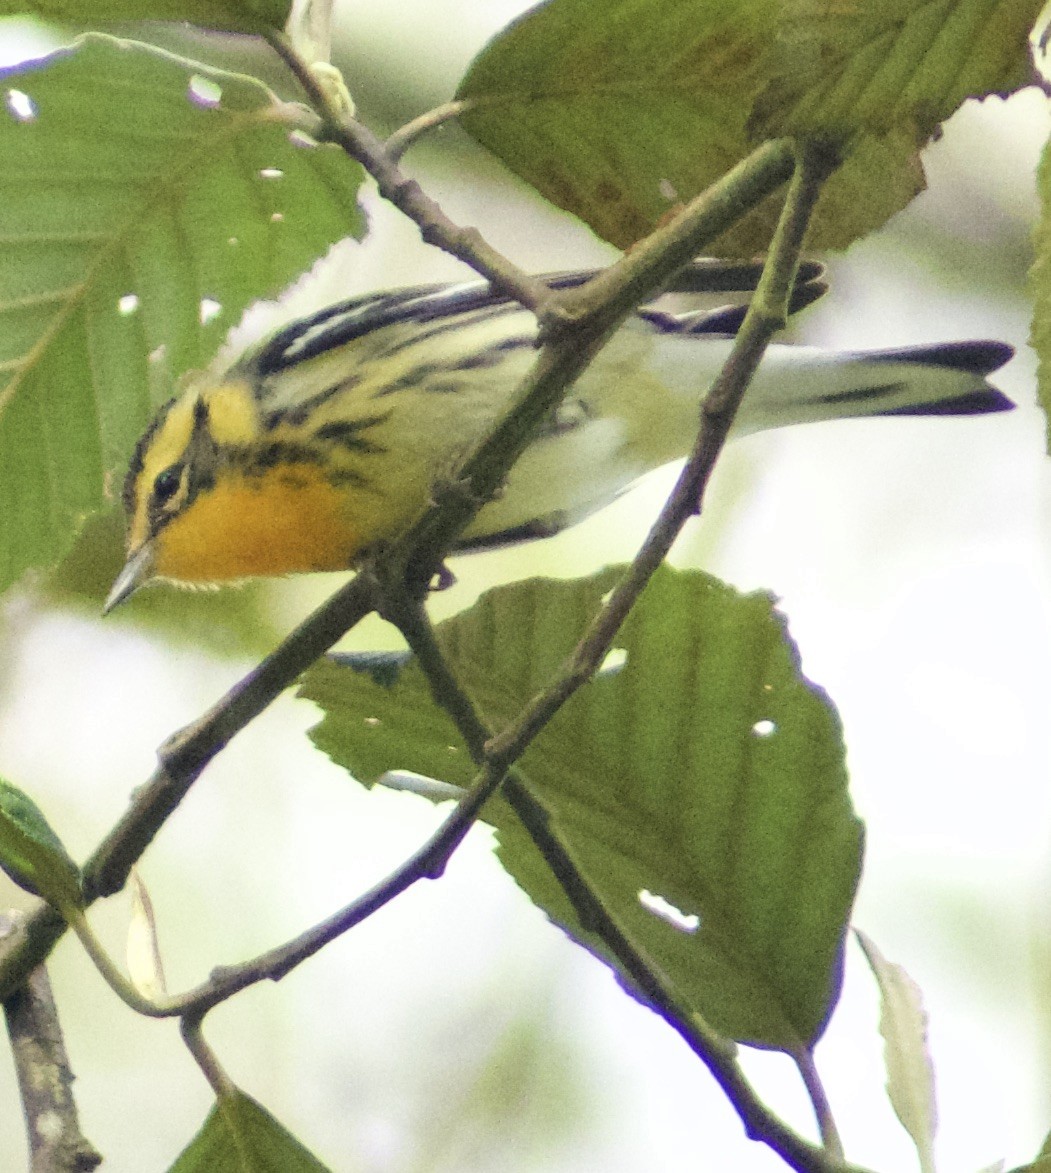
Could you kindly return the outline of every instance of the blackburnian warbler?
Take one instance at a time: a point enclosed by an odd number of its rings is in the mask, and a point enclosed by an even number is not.
[[[351,568],[363,552],[397,536],[426,508],[434,489],[500,416],[534,358],[537,330],[534,315],[477,284],[406,289],[348,301],[289,325],[233,362],[193,377],[184,393],[159,411],[134,450],[124,489],[129,557],[106,602],[107,611],[153,577],[200,585],[264,575]],[[484,506],[463,536],[463,548],[548,534],[607,504],[641,474],[686,454],[698,427],[698,406],[729,351],[742,308],[679,314],[643,308],[616,333],[509,474],[502,493]],[[840,417],[889,414],[961,414],[1001,410],[1013,405],[984,379],[1011,357],[1011,347],[987,340],[862,353],[837,353],[787,345],[771,346],[741,408],[733,433]],[[747,288],[755,282],[756,267],[700,262],[687,268],[671,288],[691,292]],[[808,266],[796,291],[797,306],[822,293],[817,266]],[[558,286],[580,284],[590,273],[552,278]]]

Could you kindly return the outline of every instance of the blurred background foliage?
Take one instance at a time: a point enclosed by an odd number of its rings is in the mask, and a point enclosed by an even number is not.
[[[965,108],[926,154],[930,189],[879,233],[831,260],[832,293],[794,328],[796,339],[850,348],[964,337],[1004,337],[1021,350],[999,384],[1021,405],[1012,416],[984,420],[839,423],[750,438],[726,453],[705,517],[679,541],[677,562],[702,565],[743,588],[766,587],[780,594],[808,674],[828,689],[844,717],[856,803],[868,826],[868,856],[856,920],[921,983],[928,1000],[941,1106],[941,1158],[946,1169],[1031,1159],[1046,1132],[1051,1045],[1047,711],[1049,707],[1048,483],[1033,385],[1024,281],[1036,208],[1032,173],[1049,124],[1046,98],[1033,91]],[[606,971],[551,928],[492,861],[487,832],[471,836],[441,882],[418,887],[275,988],[252,989],[210,1019],[210,1036],[233,1076],[336,1170],[381,1173],[675,1170],[700,1164],[762,1172],[781,1168],[774,1156],[744,1140],[739,1124],[705,1073],[660,1021],[622,994]],[[217,592],[149,591],[102,624],[97,611],[120,560],[120,522],[113,516],[93,520],[56,574],[29,579],[0,602],[0,773],[32,793],[77,859],[88,852],[153,766],[155,746],[206,707],[340,580],[331,575]],[[412,795],[362,791],[302,736],[318,712],[287,696],[232,745],[202,779],[144,862],[172,988],[286,937],[371,884],[418,844],[440,815]],[[62,943],[51,965],[86,1132],[118,1173],[165,1168],[206,1114],[211,1096],[170,1026],[136,1019],[108,994],[72,941]],[[398,5],[342,5],[335,54],[364,119],[382,133],[450,97],[473,55],[524,3],[408,0]],[[406,164],[455,219],[477,226],[521,264],[539,271],[605,262],[615,254],[569,217],[548,207],[452,125],[415,147]],[[873,983],[851,952],[843,1002],[818,1056],[851,1159],[876,1168],[911,1168],[912,1152],[884,1100]],[[630,557],[670,479],[664,471],[598,518],[540,545],[454,561],[459,584],[433,601],[437,616],[460,610],[490,584],[538,573],[573,576]],[[460,266],[420,244],[415,230],[372,201],[372,237],[341,252],[314,282],[334,296],[463,274]],[[266,51],[244,37],[207,38],[168,26],[150,34],[177,52],[256,73],[281,92],[291,92]],[[768,1099],[806,1128],[809,1112],[783,1058],[754,1054],[747,1064]],[[25,1164],[12,1070],[0,1058],[0,1168]],[[17,20],[0,27],[0,47],[12,60],[44,50],[51,35]],[[128,911],[119,897],[92,914],[118,955]],[[389,629],[373,620],[347,641],[352,648],[395,646]],[[0,876],[0,900],[18,906],[26,898]]]

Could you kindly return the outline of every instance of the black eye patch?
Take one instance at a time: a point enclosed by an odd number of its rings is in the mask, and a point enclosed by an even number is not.
[[[153,499],[156,504],[163,505],[169,501],[176,493],[180,486],[183,466],[179,464],[174,464],[161,472],[155,480],[153,490]]]

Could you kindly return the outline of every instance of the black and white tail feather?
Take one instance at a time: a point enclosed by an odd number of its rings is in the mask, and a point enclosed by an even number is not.
[[[537,336],[535,316],[480,282],[410,288],[341,302],[283,328],[221,372],[246,375],[257,389],[261,406],[275,420],[336,394],[353,396],[370,443],[448,475],[450,446],[465,453],[504,411],[534,356]],[[715,304],[674,313],[655,305],[642,308],[621,328],[571,390],[565,402],[509,474],[505,491],[483,508],[463,539],[468,549],[552,533],[606,504],[644,472],[687,454],[697,430],[699,405],[726,359],[761,270],[759,265],[703,261],[685,267],[664,292],[706,297]],[[1008,410],[1014,404],[986,381],[1014,352],[997,341],[968,341],[865,352],[835,352],[780,343],[770,346],[742,404],[733,434],[804,422],[879,415],[967,415]],[[802,264],[789,308],[796,312],[826,292],[820,264]],[[561,290],[584,284],[594,273],[573,271],[544,278]],[[390,415],[397,419],[397,435],[386,433]]]

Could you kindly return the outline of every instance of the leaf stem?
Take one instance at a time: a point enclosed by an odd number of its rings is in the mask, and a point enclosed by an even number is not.
[[[238,1089],[218,1060],[216,1055],[203,1036],[203,1014],[187,1014],[181,1019],[180,1028],[183,1039],[220,1103],[237,1095]]]
[[[71,927],[102,977],[114,992],[133,1010],[148,1017],[164,1017],[170,1012],[164,1000],[154,1000],[142,994],[119,969],[110,957],[90,926],[83,911],[79,909],[67,909],[65,914]]]
[[[460,116],[473,105],[470,100],[454,100],[442,104],[413,119],[396,130],[383,142],[384,149],[389,158],[398,162],[409,148],[413,145],[425,134]]]
[[[799,1072],[814,1110],[824,1148],[837,1161],[843,1162],[845,1158],[842,1142],[823,1083],[817,1069],[812,1051],[807,1048],[791,1054]]]

